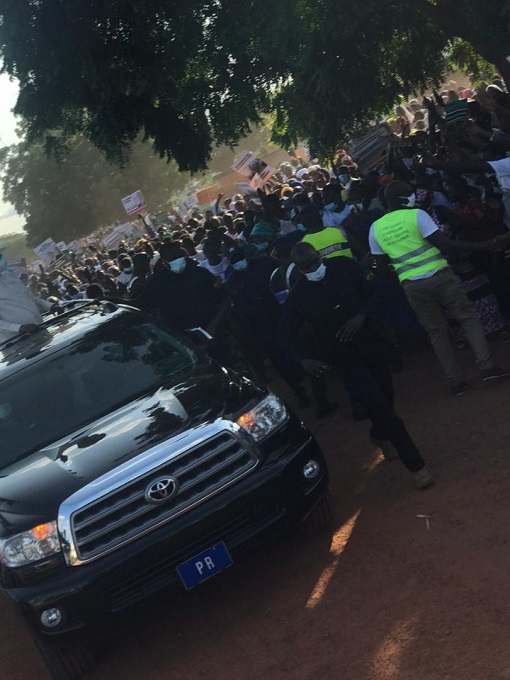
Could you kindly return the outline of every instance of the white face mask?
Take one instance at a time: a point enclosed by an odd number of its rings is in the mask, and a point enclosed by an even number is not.
[[[401,198],[403,203],[402,204],[403,207],[412,208],[415,206],[416,202],[416,193],[413,193],[409,196],[402,196],[398,198]]]
[[[248,265],[247,259],[243,259],[233,264],[232,267],[237,271],[243,271],[247,269]]]
[[[169,262],[168,261],[168,265],[170,269],[173,273],[179,274],[183,272],[186,266],[186,258],[182,257]]]
[[[306,273],[307,280],[314,282],[318,282],[323,280],[326,274],[326,268],[324,264],[325,263],[321,263],[317,270],[313,272]]]

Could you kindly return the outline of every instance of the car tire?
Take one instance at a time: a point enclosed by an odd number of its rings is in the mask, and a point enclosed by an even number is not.
[[[328,494],[318,501],[318,502],[303,520],[301,524],[301,529],[300,533],[304,536],[312,536],[318,533],[330,525],[333,517],[333,506],[330,494]]]
[[[96,664],[95,655],[91,648],[85,644],[61,647],[51,645],[39,639],[35,639],[35,643],[41,655],[44,660],[53,680],[77,680],[93,670]]]

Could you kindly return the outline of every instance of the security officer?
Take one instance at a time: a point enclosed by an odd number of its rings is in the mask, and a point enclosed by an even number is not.
[[[306,232],[302,239],[302,243],[307,243],[311,245],[319,252],[320,256],[326,259],[330,258],[343,257],[353,258],[353,254],[350,242],[344,230],[340,227],[325,227],[320,213],[315,206],[310,205],[303,208],[299,216],[301,222],[306,228]]]
[[[433,478],[401,419],[395,411],[393,404],[393,385],[384,336],[379,332],[377,320],[382,301],[379,294],[369,294],[362,269],[351,258],[337,257],[323,260],[315,248],[308,243],[298,243],[291,252],[294,262],[303,275],[294,285],[282,307],[280,337],[292,356],[312,375],[321,376],[332,366],[338,371],[351,397],[362,405],[372,421],[371,438],[385,444],[391,442],[403,463],[412,474],[417,488],[424,488],[433,483]],[[313,330],[316,340],[314,353],[299,343],[299,331],[305,324]]]
[[[416,195],[411,186],[401,181],[395,181],[386,186],[385,197],[389,212],[372,225],[369,237],[371,253],[375,256],[379,267],[387,266],[389,258],[403,287],[410,304],[427,332],[453,393],[458,396],[464,393],[466,385],[449,338],[448,325],[441,308],[447,309],[460,324],[474,353],[484,381],[489,381],[504,378],[510,374],[494,366],[485,337],[483,327],[458,278],[449,266],[442,251],[486,251],[496,248],[491,242],[463,242],[447,238],[424,210],[415,209]]]

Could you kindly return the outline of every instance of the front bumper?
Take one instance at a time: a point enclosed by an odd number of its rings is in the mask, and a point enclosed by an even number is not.
[[[74,567],[64,565],[30,583],[5,590],[19,606],[33,629],[46,637],[60,637],[88,628],[97,627],[98,623],[165,588],[179,582],[176,566],[223,540],[230,552],[274,529],[289,530],[299,524],[326,493],[328,486],[327,467],[318,445],[305,429],[293,420],[264,443],[265,461],[249,475],[230,488],[136,541],[94,562]],[[64,613],[61,625],[50,630],[44,629],[40,621],[42,611],[56,607]],[[303,476],[303,467],[311,458],[320,464],[320,473],[311,481]]]

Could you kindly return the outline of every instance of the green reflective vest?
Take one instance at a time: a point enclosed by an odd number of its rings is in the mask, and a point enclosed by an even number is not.
[[[418,210],[410,210],[406,209],[389,213],[378,220],[373,224],[375,238],[383,251],[388,255],[401,282],[410,278],[419,278],[424,275],[438,271],[448,266],[447,262],[442,253],[438,249],[423,238],[419,231],[417,221]]]
[[[319,232],[306,234],[301,241],[312,245],[318,251],[322,258],[329,258],[343,256],[354,258],[347,239],[341,230],[335,227],[326,227]]]

